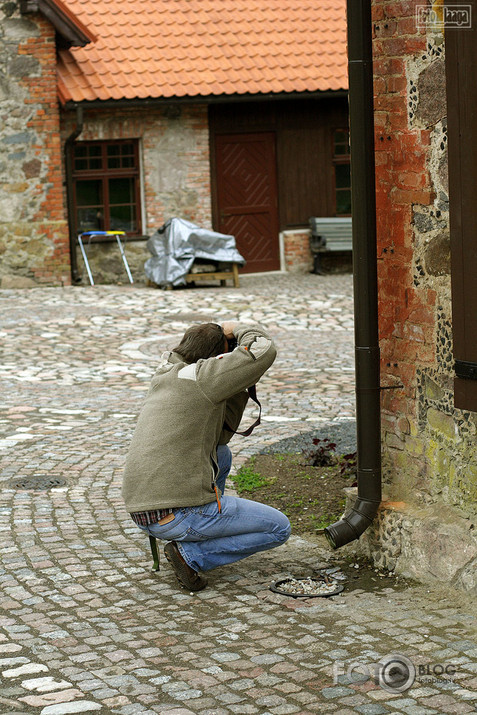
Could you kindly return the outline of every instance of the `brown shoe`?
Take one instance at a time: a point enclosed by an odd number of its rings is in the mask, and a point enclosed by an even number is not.
[[[164,548],[164,553],[167,559],[172,566],[179,582],[184,588],[190,591],[198,591],[204,589],[207,585],[207,579],[202,576],[188,565],[182,556],[177,546],[176,542],[172,541],[166,544]]]

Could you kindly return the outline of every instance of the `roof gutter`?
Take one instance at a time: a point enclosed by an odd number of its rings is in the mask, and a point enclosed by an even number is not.
[[[310,92],[270,93],[266,94],[204,95],[177,97],[178,96],[149,98],[96,100],[84,100],[80,103],[70,100],[66,101],[63,106],[67,110],[74,109],[81,104],[85,110],[94,109],[116,109],[125,108],[165,106],[175,104],[180,105],[215,104],[280,100],[315,99],[346,98],[348,94],[348,89]]]
[[[74,14],[62,0],[20,0],[20,9],[23,14],[34,13],[38,12],[48,19],[55,28],[70,45],[83,47],[91,42],[96,41],[96,37]]]
[[[381,502],[381,438],[380,415],[380,364],[378,316],[374,133],[371,0],[347,0],[348,53],[349,65],[349,102],[352,192],[352,214],[354,291],[357,438],[358,454],[358,495],[353,507],[338,521],[325,529],[325,534],[332,548],[338,548],[358,538],[371,523]]]
[[[81,279],[78,269],[76,249],[76,241],[74,217],[72,162],[72,153],[71,148],[76,139],[81,133],[83,129],[83,110],[81,106],[76,106],[76,126],[72,133],[67,137],[64,147],[66,193],[70,254],[71,277],[73,283],[78,283]]]

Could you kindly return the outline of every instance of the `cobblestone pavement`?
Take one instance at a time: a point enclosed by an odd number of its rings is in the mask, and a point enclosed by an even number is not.
[[[0,713],[37,713],[44,715],[91,713],[199,715],[317,713],[409,714],[464,713],[477,711],[477,651],[475,609],[465,596],[381,575],[363,567],[357,569],[339,552],[330,552],[321,537],[293,538],[283,547],[210,572],[208,589],[192,595],[179,589],[167,562],[159,573],[152,573],[147,541],[125,513],[120,496],[121,469],[135,420],[159,354],[173,345],[191,321],[253,318],[266,324],[275,336],[281,354],[258,388],[265,412],[263,424],[249,440],[233,439],[237,465],[255,451],[294,434],[310,432],[332,436],[333,425],[343,425],[354,419],[352,280],[350,276],[275,276],[243,278],[241,289],[204,287],[166,292],[137,286],[0,291],[1,315],[0,527],[3,535],[0,545]],[[348,576],[343,593],[330,599],[293,599],[270,592],[269,583],[287,575],[309,575],[322,565],[340,566]],[[400,693],[391,693],[365,676],[376,662],[393,653],[408,657],[418,672],[414,686]]]

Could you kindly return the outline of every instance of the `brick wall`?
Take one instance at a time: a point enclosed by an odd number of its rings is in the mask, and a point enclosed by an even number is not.
[[[2,172],[0,184],[0,275],[2,287],[36,284],[70,284],[68,236],[62,187],[63,179],[56,83],[56,62],[55,35],[53,27],[39,15],[20,16],[18,2],[8,2],[0,10],[0,70],[3,78],[0,88],[0,161]]]
[[[402,384],[400,388],[383,391],[382,414],[387,472],[394,492],[407,497],[407,490],[424,478],[423,443],[415,444],[413,455],[409,450],[410,441],[417,435],[417,365],[432,365],[435,357],[435,290],[422,287],[414,281],[414,249],[413,206],[419,205],[428,207],[434,199],[427,163],[429,144],[429,130],[412,127],[408,110],[409,79],[408,64],[416,55],[423,56],[426,52],[426,36],[416,28],[414,2],[393,3],[378,1],[373,6],[374,36],[376,184],[377,212],[380,334],[382,382],[386,386]],[[397,484],[403,480],[402,488]]]
[[[310,231],[305,229],[301,230],[291,230],[283,231],[281,235],[281,239],[283,243],[285,270],[289,272],[302,273],[311,271],[313,267],[312,255],[310,249]]]
[[[207,106],[201,105],[186,107],[138,108],[84,112],[84,129],[77,141],[135,138],[140,139],[140,145],[144,193],[143,210],[143,233],[150,236],[169,218],[178,217],[187,219],[205,228],[211,228],[211,199],[209,142]],[[117,250],[114,245],[90,246],[89,253],[95,281],[105,282],[128,281]],[[128,243],[126,251],[134,279],[138,281],[145,280],[143,265],[150,256],[144,243]],[[74,114],[66,113],[62,121],[63,140],[73,131],[75,124]],[[77,261],[82,268],[82,260],[80,255]]]
[[[361,540],[369,546],[378,565],[401,569],[421,578],[430,575],[471,588],[477,587],[474,559],[477,555],[477,545],[470,531],[477,512],[477,450],[475,440],[477,415],[454,409],[450,271],[449,211],[447,180],[447,152],[444,44],[442,32],[431,26],[416,27],[416,1],[373,0],[378,257],[380,334],[382,385],[395,388],[382,391],[383,468],[384,492],[388,498],[377,520]],[[455,538],[466,544],[464,562],[455,558]],[[425,532],[429,538],[418,541]]]

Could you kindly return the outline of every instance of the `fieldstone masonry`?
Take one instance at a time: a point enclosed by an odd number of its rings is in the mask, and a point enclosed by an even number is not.
[[[59,134],[59,112],[56,94],[55,47],[55,35],[53,27],[39,15],[20,16],[19,2],[5,2],[0,8],[0,198],[0,280],[3,287],[26,286],[38,283],[67,285],[70,281],[68,237],[63,201],[61,148]]]
[[[473,589],[477,586],[475,574],[477,543],[475,536],[477,482],[476,415],[453,408],[453,374],[449,224],[444,43],[442,34],[431,27],[420,31],[416,24],[416,2],[373,2],[374,46],[380,328],[383,386],[395,388],[383,391],[382,408],[384,484],[387,496],[375,525],[360,539],[361,551],[372,555],[376,564],[420,577],[427,575]]]

